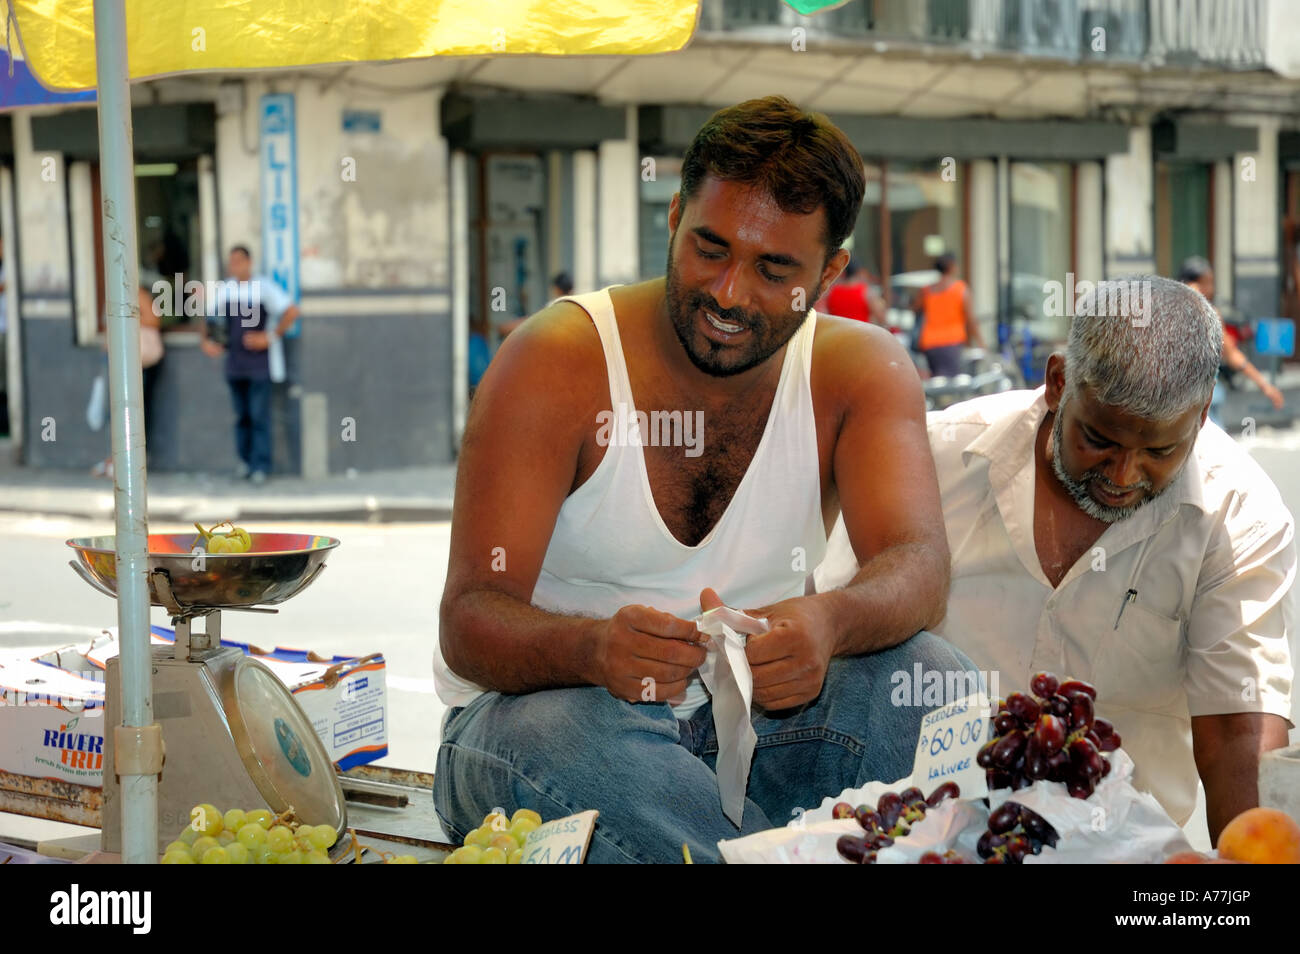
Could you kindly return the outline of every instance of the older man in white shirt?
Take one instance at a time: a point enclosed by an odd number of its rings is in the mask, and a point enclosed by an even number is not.
[[[1135,784],[1153,793],[1176,822],[1185,823],[1195,807],[1197,771],[1205,786],[1211,839],[1239,812],[1258,803],[1257,778],[1260,753],[1286,745],[1293,669],[1287,640],[1295,625],[1289,592],[1297,571],[1293,520],[1272,482],[1235,442],[1206,418],[1218,364],[1222,331],[1218,316],[1199,293],[1179,283],[1150,277],[1149,315],[1075,318],[1066,353],[1050,358],[1044,388],[979,398],[928,416],[952,561],[952,582],[946,619],[933,630],[967,653],[979,668],[998,672],[1001,694],[1026,689],[1033,673],[1045,670],[1092,681],[1098,689],[1098,713],[1113,721],[1136,765]],[[816,577],[818,591],[832,588],[852,574],[857,562],[842,526],[837,526]]]

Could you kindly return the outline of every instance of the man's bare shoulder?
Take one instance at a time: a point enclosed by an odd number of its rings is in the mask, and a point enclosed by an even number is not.
[[[601,341],[591,317],[583,307],[573,301],[559,300],[548,305],[525,320],[503,343],[499,353],[527,350],[531,358],[545,356],[559,360],[570,358],[580,362],[601,355]]]
[[[901,390],[921,400],[919,377],[911,358],[892,333],[881,327],[835,316],[818,314],[813,347],[813,378],[815,391],[845,398],[868,399],[898,396]]]
[[[572,301],[556,301],[532,315],[507,337],[492,360],[483,382],[483,387],[494,388],[526,384],[531,390],[530,399],[544,399],[549,395],[587,393],[595,383],[607,394],[605,360],[599,333],[585,309]],[[548,388],[544,393],[536,388]]]

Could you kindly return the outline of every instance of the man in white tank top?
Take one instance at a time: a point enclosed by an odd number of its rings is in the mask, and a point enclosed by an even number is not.
[[[698,860],[717,860],[717,840],[786,823],[796,811],[852,785],[909,774],[923,708],[892,704],[899,673],[968,671],[970,661],[924,629],[943,618],[950,565],[919,380],[906,353],[886,330],[812,312],[809,307],[842,270],[865,186],[861,157],[838,128],[776,96],[721,110],[699,133],[684,159],[681,189],[670,205],[667,276],[557,301],[529,319],[505,341],[475,394],[462,447],[435,673],[439,694],[448,705],[435,777],[435,807],[451,835],[462,838],[492,808],[531,808],[549,819],[591,808],[600,812],[589,861],[680,861],[683,842]],[[696,673],[706,654],[692,617],[722,602],[768,619],[771,631],[748,639],[757,737],[741,831],[721,811],[711,706]],[[825,553],[827,532],[841,512],[862,568],[844,589],[805,596],[805,579]]]

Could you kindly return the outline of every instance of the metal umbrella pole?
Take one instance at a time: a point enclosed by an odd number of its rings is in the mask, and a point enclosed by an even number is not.
[[[94,0],[104,265],[108,344],[112,453],[115,478],[115,538],[121,683],[122,725],[104,727],[114,732],[115,765],[105,766],[105,772],[116,772],[121,780],[122,862],[135,864],[157,862],[157,787],[162,755],[161,730],[153,719],[147,576],[146,468],[140,344],[139,284],[133,149],[124,0]]]

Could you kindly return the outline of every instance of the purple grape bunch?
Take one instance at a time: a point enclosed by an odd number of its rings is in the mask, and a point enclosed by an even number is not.
[[[1053,673],[1041,672],[1033,676],[1030,684],[1031,694],[1016,692],[999,701],[993,721],[993,735],[977,755],[977,764],[986,770],[989,789],[1022,789],[1041,779],[1065,783],[1070,796],[1086,799],[1112,768],[1104,754],[1120,748],[1121,738],[1110,722],[1095,715],[1096,688],[1083,680],[1059,680]]]
[[[849,834],[841,836],[836,843],[840,855],[852,863],[863,864],[875,863],[878,850],[893,844],[895,840],[908,834],[913,824],[925,817],[926,811],[939,805],[945,798],[960,798],[960,787],[953,781],[941,783],[927,799],[919,788],[910,787],[899,793],[887,792],[881,795],[874,809],[865,804],[854,807],[845,802],[837,803],[832,810],[833,819],[855,818],[865,833],[861,835]]]
[[[1045,844],[1054,848],[1058,839],[1058,832],[1044,818],[1026,807],[1007,800],[990,814],[987,829],[980,837],[976,849],[985,864],[1020,864],[1026,856],[1039,854]]]

